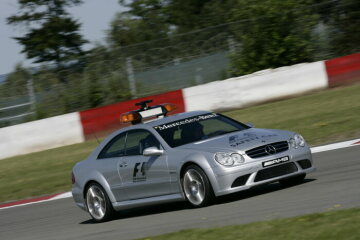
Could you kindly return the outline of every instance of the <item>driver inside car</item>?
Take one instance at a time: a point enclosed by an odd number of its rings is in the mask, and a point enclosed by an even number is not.
[[[182,127],[181,138],[183,142],[184,143],[188,143],[205,139],[206,137],[203,131],[203,125],[200,125],[202,124],[196,122],[192,124],[186,125]]]

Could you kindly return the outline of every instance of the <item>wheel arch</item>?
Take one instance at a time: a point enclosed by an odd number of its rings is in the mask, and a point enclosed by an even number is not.
[[[83,191],[83,196],[85,200],[86,196],[86,193],[90,185],[94,183],[100,185],[103,189],[104,187],[97,181],[93,180],[89,180],[84,186]]]
[[[95,179],[90,179],[84,184],[83,193],[83,197],[85,200],[86,196],[86,192],[89,186],[93,183],[100,185],[104,190],[112,203],[115,202],[116,202],[115,196],[114,196],[106,182],[104,183],[103,181],[99,181]]]
[[[216,191],[217,183],[215,178],[214,173],[208,162],[204,163],[204,161],[200,161],[188,160],[189,161],[185,161],[180,168],[179,173],[179,183],[182,194],[184,194],[182,184],[182,180],[185,169],[189,166],[194,165],[200,168],[206,175],[210,183],[210,185],[214,193]]]
[[[85,206],[88,212],[91,216],[96,222],[104,222],[110,220],[114,216],[115,212],[113,205],[105,188],[97,181],[93,180],[89,180],[85,185],[83,194],[85,199],[87,198],[86,193],[90,186],[94,185],[98,185],[97,189],[98,188],[102,188],[102,190],[100,189],[101,192],[105,192],[103,194],[104,199],[96,204],[99,204],[101,208],[105,208],[101,211],[96,210],[96,206],[95,208],[93,201],[88,207],[87,200],[85,200]]]
[[[214,191],[213,183],[211,180],[213,174],[211,168],[206,168],[204,169],[201,165],[194,161],[186,161],[182,166],[180,170],[180,179],[179,183],[181,188],[181,192],[185,199],[187,199],[193,206],[198,207],[205,206],[209,205],[213,201],[215,196]],[[197,173],[203,176],[203,184],[208,186],[208,188],[203,188],[205,189],[204,193],[203,198],[199,204],[197,203],[193,203],[191,199],[193,197],[187,198],[186,195],[184,188],[184,180],[183,176],[185,175],[186,169],[194,169],[198,172],[200,171],[203,173]],[[188,168],[189,166],[193,166],[192,168]]]
[[[188,161],[186,162],[182,165],[180,171],[179,170],[180,177],[179,175],[180,179],[182,179],[186,168],[192,165],[196,165],[197,166],[203,170],[203,168],[198,164],[194,161]]]

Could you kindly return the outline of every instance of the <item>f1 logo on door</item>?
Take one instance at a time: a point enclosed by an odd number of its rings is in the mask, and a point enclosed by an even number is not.
[[[146,166],[147,162],[139,162],[135,164],[133,172],[133,182],[137,182],[146,181]],[[140,164],[141,166],[140,171],[139,168]]]

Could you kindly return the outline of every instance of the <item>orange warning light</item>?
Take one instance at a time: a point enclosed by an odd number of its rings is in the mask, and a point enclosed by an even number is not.
[[[120,119],[121,123],[123,123],[136,122],[141,120],[141,117],[139,113],[135,112],[126,112],[128,113],[121,114]]]
[[[162,104],[162,105],[166,110],[167,112],[171,112],[176,110],[178,108],[177,105],[169,103],[165,103],[167,104]]]

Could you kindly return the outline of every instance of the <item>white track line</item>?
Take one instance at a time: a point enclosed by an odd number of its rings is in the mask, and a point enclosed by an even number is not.
[[[70,192],[65,192],[67,193],[63,193],[50,199],[51,200],[56,200],[61,199],[68,198],[72,197],[72,193]]]
[[[18,204],[15,202],[14,201],[14,205],[7,206],[3,207],[0,206],[0,210],[12,208],[22,206],[30,205],[40,203],[47,202],[60,199],[69,198],[73,195],[72,194],[71,192],[67,192],[45,200],[36,200],[31,202]]]
[[[352,140],[343,142],[335,143],[327,145],[315,147],[311,148],[311,152],[314,153],[322,152],[327,151],[343,148],[351,147],[353,146],[360,145],[360,139],[354,139],[356,140]]]

